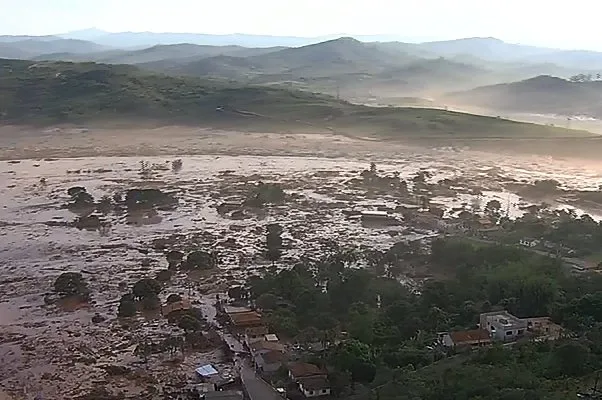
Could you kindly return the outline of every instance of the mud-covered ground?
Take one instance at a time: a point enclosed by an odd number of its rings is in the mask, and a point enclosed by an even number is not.
[[[602,185],[602,164],[536,157],[520,157],[444,149],[425,149],[342,138],[332,140],[325,136],[291,137],[274,135],[236,134],[236,140],[225,133],[202,133],[185,143],[170,139],[166,130],[161,152],[126,142],[127,135],[92,142],[74,132],[72,141],[53,143],[51,136],[45,146],[2,148],[0,164],[0,387],[17,399],[41,392],[45,399],[71,399],[86,393],[93,387],[102,386],[134,398],[159,382],[192,380],[196,366],[210,362],[219,366],[224,360],[219,348],[187,353],[184,361],[177,357],[155,356],[146,364],[132,352],[140,338],[178,331],[159,315],[145,315],[128,322],[117,320],[117,303],[134,282],[166,268],[165,250],[216,250],[220,255],[219,269],[191,275],[178,271],[161,294],[162,300],[171,293],[189,294],[195,304],[210,314],[213,296],[271,265],[262,258],[266,225],[279,222],[284,228],[284,256],[276,265],[287,266],[304,253],[318,254],[332,242],[385,248],[402,239],[431,235],[428,229],[403,224],[392,227],[367,227],[345,217],[345,211],[385,209],[402,218],[401,207],[419,205],[418,196],[373,192],[349,183],[374,161],[381,175],[391,175],[395,172],[408,179],[424,168],[432,173],[431,182],[454,178],[458,186],[433,195],[432,201],[452,213],[453,209],[472,204],[476,186],[483,191],[482,202],[495,197],[514,215],[520,215],[521,198],[504,190],[505,184],[555,178],[566,188],[592,190]],[[133,188],[156,188],[172,193],[178,200],[177,208],[148,217],[124,212],[107,214],[112,229],[106,234],[68,226],[78,216],[64,207],[69,199],[66,190],[73,186],[83,186],[97,199]],[[218,214],[216,207],[226,200],[241,201],[259,181],[280,183],[288,196],[284,203],[242,213],[234,219]],[[90,286],[93,301],[86,306],[45,301],[57,276],[64,271],[80,271]],[[127,366],[132,371],[126,376],[110,376],[105,367],[111,365]],[[166,168],[156,168],[150,175],[140,175],[140,160]],[[169,161],[181,157],[184,166],[177,173],[171,170]],[[219,155],[180,156],[193,152],[223,153]],[[100,314],[105,320],[94,324],[93,315]],[[171,152],[172,156],[148,156]],[[157,246],[157,239],[164,240],[164,246]]]

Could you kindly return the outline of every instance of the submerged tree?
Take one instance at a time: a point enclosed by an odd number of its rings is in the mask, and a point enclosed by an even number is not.
[[[271,224],[267,226],[266,243],[266,258],[271,261],[274,262],[280,259],[282,251],[282,237],[281,239],[282,227],[278,224]]]

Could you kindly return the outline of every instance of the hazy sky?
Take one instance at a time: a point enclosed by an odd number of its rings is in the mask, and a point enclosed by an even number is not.
[[[599,21],[602,15],[602,1],[596,0],[551,1],[537,0],[326,0],[0,0],[0,34],[27,34],[36,35],[58,33],[92,27],[113,31],[193,32],[202,33],[245,33],[279,35],[312,36],[343,33],[352,34],[393,34],[409,40],[432,40],[480,36],[493,36],[510,42],[558,47],[602,50],[602,26]]]

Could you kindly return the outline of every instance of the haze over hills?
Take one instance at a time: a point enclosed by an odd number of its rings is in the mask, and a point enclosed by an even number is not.
[[[478,87],[518,82],[542,75],[550,75],[565,79],[580,73],[596,75],[602,70],[602,53],[586,51],[567,51],[507,43],[494,38],[468,38],[455,40],[419,43],[366,41],[392,38],[378,37],[305,38],[247,35],[213,35],[166,33],[108,33],[94,28],[62,35],[48,36],[0,36],[0,57],[41,61],[94,62],[137,65],[147,70],[172,75],[231,80],[244,84],[257,84],[291,88],[334,95],[357,103],[401,105],[413,104],[435,105],[462,104],[504,111],[520,109],[523,103],[533,112],[598,114],[591,105],[594,94],[582,89],[564,92],[561,85],[552,85],[544,92],[552,98],[536,107],[537,95],[526,90],[515,101],[510,93],[519,93],[514,89],[503,89],[499,86],[488,95],[490,89],[479,89],[470,94],[448,93],[469,91]],[[518,87],[531,87],[529,83],[517,83]]]
[[[214,80],[173,77],[149,73],[132,66],[118,66],[89,63],[41,62],[13,60],[0,60],[0,121],[6,123],[51,124],[63,122],[80,122],[120,118],[151,119],[218,127],[228,126],[243,129],[285,128],[321,129],[334,133],[337,129],[388,138],[429,137],[456,135],[460,137],[589,136],[583,132],[515,122],[499,119],[430,109],[376,108],[351,104],[328,96],[299,91],[257,86],[243,86]]]
[[[480,107],[497,110],[516,112],[550,114],[558,114],[570,116],[576,116],[581,115],[598,118],[602,118],[602,81],[582,82],[574,82],[550,76],[539,76],[523,81],[475,88],[468,91],[453,93],[446,96],[446,100],[455,104]]]

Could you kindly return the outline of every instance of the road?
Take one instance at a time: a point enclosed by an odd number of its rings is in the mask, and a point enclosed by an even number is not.
[[[253,368],[243,359],[238,356],[247,352],[242,343],[232,335],[222,329],[218,329],[217,332],[228,345],[232,351],[236,354],[235,358],[236,364],[240,366],[240,370],[241,380],[251,400],[284,400],[275,389],[260,378],[255,372]],[[217,325],[215,318],[216,314],[215,304],[213,299],[203,299],[202,306],[203,314],[211,324]]]
[[[243,362],[241,369],[241,380],[249,396],[250,400],[283,400],[279,393],[275,391],[272,387],[256,375],[256,374],[252,367]]]

